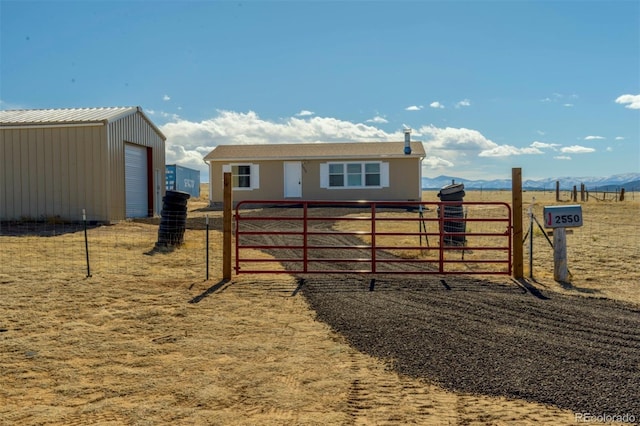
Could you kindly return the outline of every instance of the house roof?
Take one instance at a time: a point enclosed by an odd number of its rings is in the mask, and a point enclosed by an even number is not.
[[[318,159],[331,159],[412,157],[423,158],[426,154],[422,143],[417,141],[411,141],[411,154],[404,154],[404,142],[361,142],[327,143],[281,144],[237,145],[219,145],[204,158],[205,161],[234,161],[267,160]]]
[[[162,133],[144,113],[140,107],[100,107],[96,108],[76,108],[54,109],[12,110],[4,110],[0,111],[0,127],[31,127],[36,126],[40,127],[84,125],[97,124],[105,124],[139,112],[142,116],[163,139],[167,139]]]

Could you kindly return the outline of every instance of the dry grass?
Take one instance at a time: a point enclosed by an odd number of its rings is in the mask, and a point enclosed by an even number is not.
[[[0,377],[0,423],[26,425],[143,424],[296,424],[574,424],[574,413],[520,400],[450,393],[432,385],[392,373],[383,362],[357,352],[327,326],[316,321],[305,300],[296,293],[296,282],[286,275],[240,276],[227,283],[221,282],[221,236],[218,230],[211,230],[211,281],[203,281],[203,231],[187,230],[185,246],[167,254],[147,255],[157,238],[157,227],[147,223],[128,222],[89,230],[93,277],[84,277],[83,233],[74,233],[51,237],[0,237]],[[639,233],[621,232],[614,241],[585,222],[584,237],[569,236],[572,285],[563,287],[552,281],[546,268],[534,271],[541,286],[557,291],[617,298],[640,304],[639,271],[629,263],[637,260]],[[633,222],[638,216],[638,201],[584,205],[585,218],[616,219]],[[190,217],[215,216],[221,213],[197,210],[206,205],[206,191],[199,200],[192,200]],[[536,265],[545,263],[549,254],[537,242]],[[623,258],[616,247],[632,247],[633,259]],[[465,199],[472,201],[477,194],[470,191]],[[614,247],[608,250],[593,252],[600,246]],[[584,248],[577,241],[590,241]]]

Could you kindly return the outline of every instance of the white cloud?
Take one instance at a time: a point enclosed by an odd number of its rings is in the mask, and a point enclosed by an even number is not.
[[[173,115],[173,121],[159,127],[166,137],[166,158],[167,164],[175,163],[200,170],[204,181],[208,180],[208,170],[202,158],[218,145],[231,144],[270,144],[287,143],[330,142],[403,140],[402,132],[388,133],[375,127],[360,123],[353,123],[333,118],[314,117],[309,119],[304,119],[293,117],[277,122],[262,119],[254,112],[241,113],[229,111],[219,111],[215,117],[199,122],[191,122]]]
[[[314,112],[306,110],[301,110],[299,113],[295,114],[296,116],[301,117],[310,116],[314,115]]]
[[[611,147],[607,147],[605,150],[608,152],[613,152],[613,148]]]
[[[555,158],[553,159],[559,160],[568,161],[572,159],[570,156],[556,156],[552,158]]]
[[[455,107],[457,108],[466,107],[470,106],[471,104],[469,99],[465,99],[456,103]]]
[[[1,99],[0,100],[0,109],[5,110],[13,110],[28,109],[30,108],[17,104],[10,103]]]
[[[377,116],[364,123],[355,123],[329,117],[290,117],[274,121],[261,118],[258,114],[252,111],[244,113],[229,111],[219,111],[211,118],[197,122],[189,121],[168,113],[155,111],[154,114],[170,117],[171,121],[159,127],[166,137],[166,160],[168,164],[176,163],[201,171],[201,181],[208,182],[208,168],[202,159],[218,145],[233,144],[260,144],[383,141],[402,141],[404,137],[402,127],[390,133],[375,126],[388,121],[383,117]],[[453,168],[458,173],[469,174],[486,172],[492,167],[504,167],[503,161],[510,156],[543,154],[543,149],[554,148],[555,144],[537,141],[524,148],[497,144],[476,130],[464,128],[440,128],[430,125],[412,130],[412,139],[423,143],[427,154],[423,166],[426,175],[451,173]],[[477,161],[479,157],[483,158],[480,165]]]
[[[374,117],[374,118],[366,120],[367,123],[374,123],[383,124],[388,123],[388,120],[380,116],[379,116]]]
[[[432,108],[440,109],[444,109],[445,107],[440,102],[436,101],[435,101],[428,105]]]
[[[558,93],[553,93],[552,96],[541,99],[541,102],[556,102],[564,97],[562,94]]]
[[[584,138],[584,140],[604,140],[605,138],[605,137],[594,135],[589,135]]]
[[[589,153],[597,151],[593,148],[585,147],[577,145],[573,145],[573,146],[568,147],[564,147],[559,150],[563,153],[575,154],[582,153]]]
[[[164,100],[162,101],[169,101],[171,99],[170,96],[169,96],[165,94],[162,99]]]
[[[432,125],[419,128],[416,136],[426,136],[424,144],[428,154],[441,158],[455,164],[473,157],[505,157],[519,155],[525,155],[540,154],[544,153],[537,147],[533,146],[523,148],[519,148],[508,145],[499,145],[484,136],[477,130],[462,128],[438,128]]]
[[[536,141],[535,141],[530,145],[532,148],[543,149],[547,149],[547,148],[556,150],[555,149],[561,145],[557,144],[551,143]]]
[[[621,136],[617,136],[616,138],[615,136],[615,140],[624,140],[625,138]]]
[[[519,148],[513,146],[507,145],[501,145],[496,147],[489,150],[482,151],[479,155],[481,157],[506,157],[518,155],[534,155],[543,154],[543,151],[535,147],[531,147]]]
[[[405,108],[406,111],[418,111],[423,109],[424,107],[422,105],[418,106],[414,105]]]
[[[431,125],[419,128],[417,135],[425,135],[430,137],[430,140],[425,141],[425,146],[432,150],[473,151],[479,152],[483,150],[490,150],[498,145],[483,136],[479,131],[465,128],[438,128]]]
[[[429,170],[446,168],[450,168],[454,166],[454,163],[448,160],[435,156],[428,156],[423,160],[423,168]]]
[[[580,97],[576,94],[567,95],[560,93],[555,92],[557,93],[553,93],[551,96],[541,99],[540,101],[545,103],[552,102],[560,102],[566,99],[577,99]],[[573,107],[574,105],[575,104],[571,103],[565,101],[563,104],[564,107]]]
[[[635,109],[640,109],[640,94],[636,95],[626,94],[618,97],[615,101],[616,103],[623,104],[627,104],[624,108]]]

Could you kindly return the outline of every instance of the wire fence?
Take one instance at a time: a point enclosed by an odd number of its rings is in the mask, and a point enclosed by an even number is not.
[[[593,282],[609,283],[624,286],[638,287],[640,282],[640,220],[640,193],[628,192],[626,201],[606,200],[590,198],[589,202],[579,203],[583,211],[583,226],[567,229],[567,256],[568,266],[572,279]],[[544,204],[536,203],[524,209],[523,218],[525,236],[524,249],[526,276],[544,278],[553,277],[553,230],[544,228],[543,215]],[[564,192],[561,197],[561,204],[574,204],[570,197],[571,192]]]
[[[48,280],[53,284],[100,277],[106,280],[128,280],[136,282],[200,281],[206,279],[208,266],[213,278],[220,276],[222,269],[222,213],[218,211],[189,213],[184,234],[184,244],[172,250],[156,251],[160,218],[126,221],[113,225],[98,225],[87,211],[86,233],[81,213],[73,224],[56,220],[0,222],[0,284],[27,282],[34,279]],[[640,194],[628,191],[626,202],[592,201],[583,204],[583,227],[571,228],[567,238],[568,266],[573,279],[594,282],[612,282],[626,287],[640,285],[640,232]],[[526,239],[522,241],[524,248],[525,275],[540,279],[553,277],[553,252],[549,230],[541,227],[544,202],[531,203],[532,219],[526,202],[523,217]],[[209,221],[209,248],[207,265],[207,221],[206,214]]]
[[[61,223],[56,221],[40,222],[0,222],[0,283],[20,282],[38,278],[55,282],[65,282],[81,278],[102,277],[108,279],[123,279],[135,281],[188,280],[204,280],[206,275],[206,226],[204,218],[188,219],[183,242],[179,247],[166,247],[158,251],[159,219],[125,221],[114,225],[97,225],[88,217],[86,228],[82,221],[75,223]],[[212,226],[209,233],[212,248],[210,261],[219,262],[214,249],[220,246],[216,238],[220,235]]]

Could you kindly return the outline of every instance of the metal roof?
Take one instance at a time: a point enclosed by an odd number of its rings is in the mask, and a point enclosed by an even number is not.
[[[100,123],[110,122],[127,115],[132,114],[138,111],[139,107],[104,107],[100,108],[79,108],[57,109],[15,110],[4,110],[0,111],[0,125],[36,125],[59,124],[77,124]]]
[[[418,157],[425,157],[426,155],[423,144],[418,141],[411,141],[411,154],[404,154],[404,142],[360,142],[326,143],[280,144],[240,145],[219,145],[204,158],[205,161],[237,161],[260,160],[309,159],[315,158],[336,159],[361,158]]]
[[[115,121],[132,114],[139,113],[142,117],[155,131],[165,141],[166,137],[154,123],[145,115],[141,107],[99,107],[97,108],[77,108],[55,109],[11,110],[0,110],[0,128],[23,128],[35,126],[40,127],[76,126],[89,125],[103,125]]]

